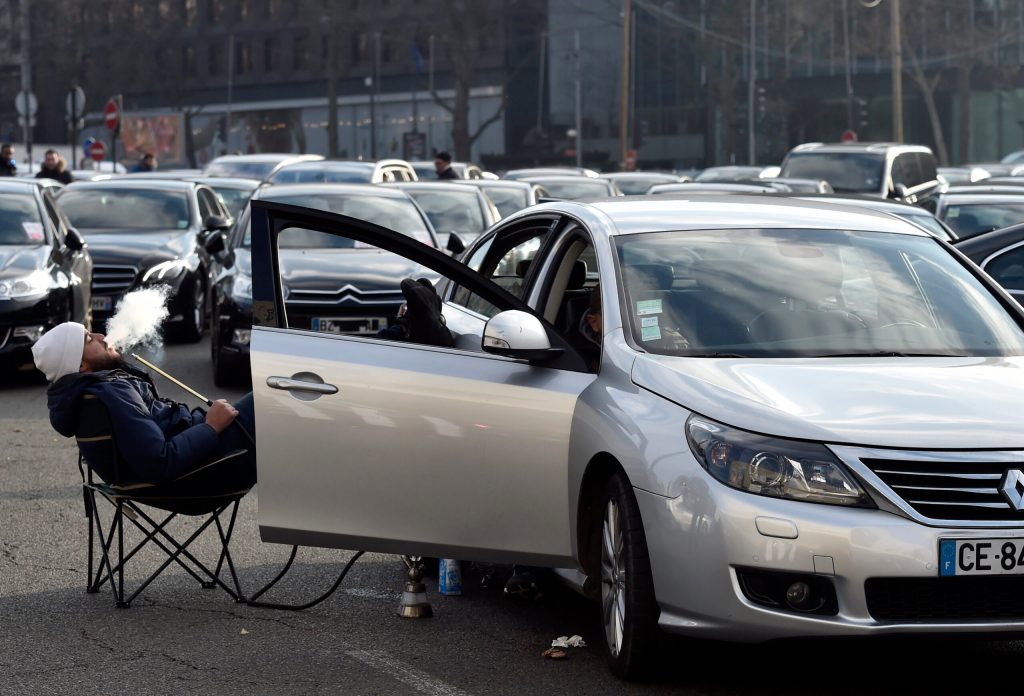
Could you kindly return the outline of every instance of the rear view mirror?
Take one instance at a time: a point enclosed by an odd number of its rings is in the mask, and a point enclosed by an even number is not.
[[[224,233],[216,231],[208,235],[204,241],[203,239],[203,245],[205,249],[211,256],[215,256],[223,252],[226,249]]]
[[[909,195],[909,189],[903,184],[895,184],[893,188],[893,198],[897,199],[902,200],[906,199]]]
[[[204,225],[203,229],[207,231],[222,230],[227,230],[229,227],[229,221],[224,217],[216,215],[209,215],[204,221]]]
[[[462,253],[466,248],[465,244],[456,233],[452,232],[449,235],[446,246],[447,250],[456,256]]]
[[[482,341],[483,350],[490,353],[526,360],[532,362],[542,362],[558,356],[562,353],[561,349],[551,347],[547,332],[538,318],[526,312],[515,310],[508,310],[498,314],[489,320],[485,326]]]
[[[67,228],[65,242],[66,246],[73,251],[80,251],[85,247],[86,243],[84,238],[78,230],[72,227]]]

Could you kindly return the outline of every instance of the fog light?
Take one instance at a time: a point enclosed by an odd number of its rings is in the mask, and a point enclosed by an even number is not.
[[[830,578],[812,575],[738,568],[737,574],[741,589],[746,598],[756,604],[770,609],[826,616],[835,616],[838,612],[837,596]]]
[[[15,338],[26,338],[32,342],[38,341],[42,336],[45,331],[45,326],[24,326],[15,328],[13,334]]]
[[[814,601],[812,590],[806,582],[799,581],[791,584],[788,588],[786,594],[786,601],[789,606],[798,610],[805,611],[813,607]]]
[[[250,342],[251,334],[251,330],[247,329],[235,329],[233,332],[232,342],[237,345],[248,345]]]

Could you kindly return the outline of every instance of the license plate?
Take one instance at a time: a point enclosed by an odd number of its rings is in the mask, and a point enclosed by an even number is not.
[[[103,296],[99,297],[95,296],[91,298],[91,309],[95,311],[110,311],[112,307],[112,298]]]
[[[348,334],[371,335],[388,326],[387,319],[383,317],[360,317],[338,318],[327,318],[313,317],[311,327],[313,331],[335,334]]]
[[[1024,538],[1016,539],[970,539],[966,540],[942,539],[939,545],[939,562],[940,576],[997,575],[1024,574]]]

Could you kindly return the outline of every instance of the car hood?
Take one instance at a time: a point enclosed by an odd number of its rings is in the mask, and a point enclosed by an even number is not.
[[[280,251],[280,261],[284,283],[291,293],[307,290],[337,290],[347,284],[364,291],[389,291],[401,299],[400,283],[402,279],[426,277],[436,283],[438,274],[392,253],[376,250],[346,249],[289,249]]]
[[[635,361],[631,375],[634,383],[704,416],[736,427],[770,435],[842,444],[911,449],[1024,449],[1024,429],[1021,424],[1021,412],[1024,405],[1024,358],[896,358],[728,359],[689,358],[642,355]]]
[[[51,249],[47,246],[1,245],[0,250],[0,279],[17,277],[21,277],[34,271],[46,268]]]
[[[94,264],[105,264],[134,265],[141,268],[150,266],[159,262],[176,258],[185,258],[194,252],[197,243],[195,230],[141,231],[137,232],[121,231],[114,232],[102,229],[79,229],[86,239]]]

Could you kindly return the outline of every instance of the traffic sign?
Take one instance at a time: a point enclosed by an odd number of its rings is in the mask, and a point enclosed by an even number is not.
[[[91,148],[97,141],[95,138],[89,137],[83,141],[83,152],[86,157],[91,157]]]
[[[106,154],[106,145],[101,141],[94,141],[89,147],[89,155],[94,161],[99,162],[104,161]]]
[[[16,95],[15,102],[15,106],[17,113],[21,116],[29,115],[34,116],[37,111],[38,103],[34,94],[30,92],[21,91]]]
[[[118,127],[120,119],[120,110],[117,102],[115,98],[111,98],[107,103],[104,110],[104,121],[108,129],[112,131],[116,130]]]
[[[841,135],[840,141],[844,143],[852,143],[857,142],[858,138],[857,134],[853,129],[848,129],[843,131]]]
[[[26,117],[28,120],[28,127],[33,128],[36,126],[36,119],[34,115],[27,117],[23,116],[19,116],[18,119],[19,126],[25,127]]]
[[[85,94],[83,89],[79,86],[75,86],[67,92],[65,103],[68,122],[83,116],[85,104]]]

